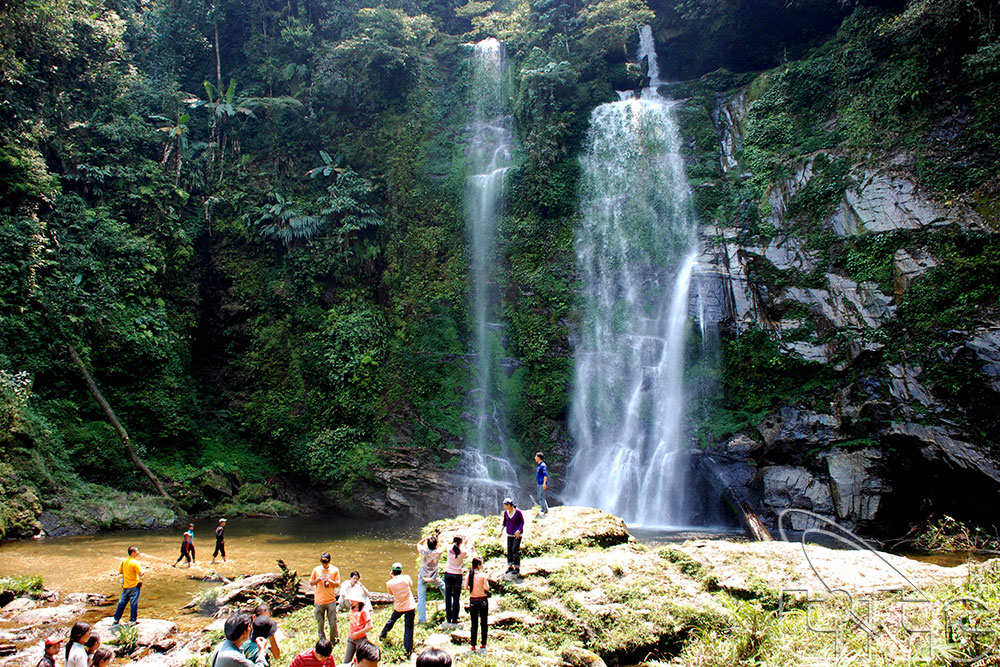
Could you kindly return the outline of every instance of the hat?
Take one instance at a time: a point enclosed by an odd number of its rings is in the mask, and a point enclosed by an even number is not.
[[[63,638],[53,635],[46,638],[44,642],[45,647],[48,647],[61,644],[63,640],[61,639]]]
[[[392,566],[392,572],[395,573],[401,573],[403,568],[402,564],[398,562],[394,562]]]
[[[509,505],[513,506],[514,505],[513,500],[509,497],[508,497],[503,500],[503,505]]]
[[[227,519],[225,518],[220,518],[219,521],[219,523],[226,523],[227,521]]]
[[[360,586],[353,586],[347,596],[348,601],[355,602],[364,603],[365,599],[363,591]]]

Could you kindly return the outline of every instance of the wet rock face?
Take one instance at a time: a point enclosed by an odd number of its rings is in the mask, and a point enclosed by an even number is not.
[[[934,318],[914,292],[925,280],[937,280],[945,264],[956,261],[939,240],[943,235],[973,239],[992,233],[975,210],[959,198],[952,201],[925,188],[917,177],[915,156],[902,152],[849,163],[847,156],[822,149],[786,163],[785,177],[770,184],[758,200],[761,231],[753,228],[754,217],[737,209],[739,224],[717,219],[699,229],[701,248],[696,274],[700,281],[697,303],[692,297],[692,312],[700,312],[729,339],[759,329],[806,375],[809,363],[822,372],[822,386],[808,385],[808,395],[791,396],[737,438],[712,444],[710,452],[718,474],[772,525],[783,508],[810,510],[850,527],[898,535],[907,531],[913,521],[948,510],[966,516],[950,498],[971,485],[981,506],[1000,503],[1000,448],[992,445],[990,401],[1000,400],[1000,326],[982,315],[975,329],[948,332],[945,341],[914,341],[910,324]],[[732,185],[749,176],[741,167],[742,123],[749,105],[743,89],[719,96],[712,119],[718,132],[723,178]],[[962,121],[951,118],[934,130],[945,140]]]

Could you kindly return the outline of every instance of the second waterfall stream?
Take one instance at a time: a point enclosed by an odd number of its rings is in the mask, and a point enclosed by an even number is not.
[[[691,524],[687,472],[684,385],[684,365],[691,279],[697,253],[696,225],[680,150],[681,140],[670,102],[658,95],[659,74],[650,27],[640,30],[639,60],[648,59],[649,87],[620,94],[621,100],[599,106],[592,113],[583,157],[580,202],[581,217],[576,243],[584,315],[575,342],[575,367],[570,426],[577,449],[568,469],[567,502],[597,507],[621,516],[634,525],[681,527]]]

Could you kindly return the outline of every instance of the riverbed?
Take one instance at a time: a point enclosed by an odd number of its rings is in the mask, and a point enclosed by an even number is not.
[[[278,571],[277,559],[282,559],[288,567],[306,578],[326,550],[345,579],[351,570],[359,570],[365,583],[373,590],[382,590],[393,562],[402,562],[407,570],[415,570],[419,525],[311,516],[289,518],[230,518],[226,528],[227,561],[211,564],[216,520],[195,520],[196,564],[187,568],[184,561],[173,567],[179,553],[182,533],[187,524],[170,530],[114,532],[63,538],[44,538],[4,542],[0,548],[0,576],[42,574],[45,587],[59,592],[61,596],[76,592],[105,594],[113,597],[105,615],[111,614],[121,588],[118,567],[130,544],[140,548],[139,561],[145,571],[140,606],[140,617],[171,619],[182,629],[200,629],[212,619],[180,609],[199,591],[219,584],[200,580],[214,570],[225,577]]]

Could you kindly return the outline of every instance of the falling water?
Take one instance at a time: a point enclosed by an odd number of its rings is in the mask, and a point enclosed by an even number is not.
[[[569,422],[577,450],[569,468],[567,496],[578,504],[594,506],[619,514],[634,525],[679,526],[691,523],[688,488],[683,382],[690,285],[696,257],[696,225],[690,210],[690,193],[680,152],[681,141],[669,102],[656,92],[659,75],[651,32],[646,26],[641,30],[639,58],[647,57],[651,87],[593,110],[582,164],[581,203],[582,222],[577,234],[577,257],[583,288],[584,315],[575,343],[575,381]]]
[[[473,111],[466,148],[467,182],[465,199],[467,228],[471,258],[472,308],[475,340],[474,416],[473,427],[463,457],[461,472],[467,481],[462,498],[463,509],[494,510],[499,507],[499,501],[516,487],[516,474],[509,462],[504,441],[504,400],[496,385],[500,375],[499,361],[502,356],[496,278],[496,239],[507,172],[512,167],[507,63],[503,45],[495,39],[489,38],[474,45],[473,78],[471,88]]]

